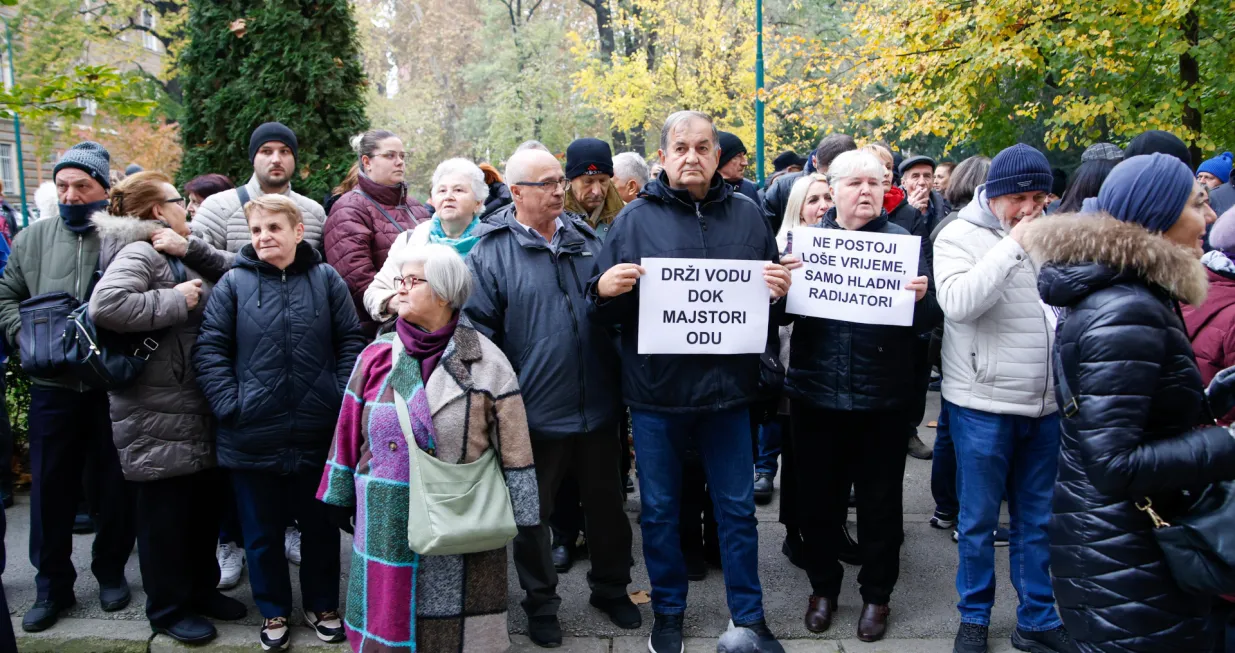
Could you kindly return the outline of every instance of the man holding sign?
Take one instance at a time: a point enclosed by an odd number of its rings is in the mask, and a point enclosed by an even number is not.
[[[659,156],[664,171],[645,188],[645,195],[625,207],[609,233],[597,268],[605,272],[588,283],[594,319],[621,326],[624,399],[631,410],[641,493],[644,552],[651,583],[655,621],[648,648],[654,653],[680,653],[688,581],[678,533],[684,451],[692,440],[701,453],[719,527],[728,606],[735,625],[751,629],[757,635],[761,653],[784,653],[765,621],[757,565],[757,537],[752,474],[752,441],[747,406],[757,397],[760,353],[766,340],[769,310],[777,310],[790,285],[790,272],[777,261],[777,248],[758,204],[732,191],[716,173],[719,164],[718,133],[709,115],[684,110],[669,116],[662,127]],[[657,310],[645,313],[640,303],[657,301]],[[765,288],[754,296],[760,278]]]
[[[817,227],[794,229],[794,250],[799,252],[804,266],[796,271],[785,320],[794,322],[785,390],[791,401],[792,445],[796,462],[797,484],[815,500],[799,502],[799,519],[811,592],[804,618],[806,627],[817,634],[830,628],[843,578],[836,535],[847,519],[849,487],[854,485],[862,567],[858,577],[863,606],[857,628],[857,639],[869,642],[881,639],[886,631],[890,599],[899,575],[899,553],[903,538],[902,484],[908,440],[903,431],[915,404],[914,353],[919,334],[929,333],[944,317],[929,288],[921,239],[892,224],[883,208],[884,166],[870,151],[858,150],[839,155],[828,170],[835,203]]]

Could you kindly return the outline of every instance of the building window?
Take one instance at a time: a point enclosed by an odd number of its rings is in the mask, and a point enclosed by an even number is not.
[[[77,106],[84,109],[83,115],[94,116],[97,114],[97,100],[84,98],[79,97],[76,101]]]
[[[10,143],[0,143],[0,181],[2,179],[5,192],[11,194],[17,192],[18,185],[16,159],[14,145]]]
[[[143,31],[142,34],[144,47],[149,50],[156,52],[160,52],[161,44],[158,38],[151,31]],[[152,30],[156,28],[156,16],[146,8],[142,8],[140,14],[140,23],[142,27]]]

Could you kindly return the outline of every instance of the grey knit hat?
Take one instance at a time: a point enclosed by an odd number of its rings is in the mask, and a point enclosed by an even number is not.
[[[105,189],[110,189],[110,154],[103,146],[98,143],[90,141],[84,141],[69,148],[53,168],[53,179],[63,168],[76,168],[87,173]]]
[[[1100,142],[1092,145],[1083,152],[1081,160],[1085,162],[1099,160],[1117,161],[1122,161],[1124,157],[1124,153],[1122,149],[1112,143]]]

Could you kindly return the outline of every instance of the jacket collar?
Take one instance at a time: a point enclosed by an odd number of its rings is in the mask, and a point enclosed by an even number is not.
[[[407,195],[407,188],[405,184],[401,183],[391,186],[382,185],[374,181],[361,172],[358,176],[358,188],[382,205],[396,207],[410,199]],[[412,199],[408,204],[414,206]]]
[[[866,224],[856,231],[878,233],[883,231],[889,223],[889,218],[887,210],[882,210],[880,215]],[[834,207],[827,211],[823,217],[817,225],[818,228],[833,229],[845,229],[837,221],[837,209]]]
[[[466,315],[460,314],[459,321],[454,334],[446,348],[438,367],[447,372],[442,381],[437,380],[440,375],[434,374],[429,381],[429,385],[434,386],[445,383],[444,378],[448,376],[453,382],[429,392],[430,411],[435,414],[445,406],[473,388],[474,383],[470,365],[482,358],[482,353],[479,335]]]
[[[115,216],[102,211],[95,213],[91,219],[100,238],[111,240],[121,247],[134,242],[148,241],[156,230],[168,227],[162,221],[150,219],[143,219],[136,216]]]
[[[594,233],[581,216],[564,210],[559,217],[562,225],[558,230],[559,234],[554,236],[559,241],[558,253],[578,254],[585,249],[586,240],[584,236],[585,232]],[[516,212],[512,203],[509,210],[504,210],[498,216],[497,229],[505,228],[510,232],[521,247],[528,249],[548,249],[548,245],[544,239],[533,236],[515,217]]]
[[[1041,217],[1027,225],[1025,240],[1026,250],[1044,266],[1038,285],[1043,298],[1050,305],[1067,306],[1102,288],[1125,282],[1140,280],[1172,298],[1196,306],[1203,302],[1207,289],[1206,269],[1190,250],[1175,244],[1137,224],[1122,222],[1107,214],[1065,214]]]
[[[625,205],[611,180],[607,186],[605,199],[595,215],[589,215],[582,205],[574,195],[572,187],[568,187],[565,195],[564,206],[565,211],[583,216],[589,225],[595,228],[602,224],[610,224]]]
[[[977,188],[972,201],[959,211],[958,218],[977,226],[994,231],[999,234],[1003,235],[1003,227],[998,217],[993,214],[989,207],[989,202],[986,196],[984,185]]]
[[[646,186],[641,196],[667,203],[677,203],[693,208],[697,204],[705,204],[725,200],[732,196],[733,190],[718,173],[714,174],[707,193],[702,200],[697,201],[693,198],[688,190],[671,188],[666,173],[662,170],[659,176]]]
[[[278,268],[263,261],[258,257],[252,244],[244,245],[235,258],[233,267],[251,269],[260,273],[277,275],[281,272]],[[290,274],[302,274],[314,266],[322,262],[320,254],[310,245],[303,240],[297,245],[295,258],[285,271]]]

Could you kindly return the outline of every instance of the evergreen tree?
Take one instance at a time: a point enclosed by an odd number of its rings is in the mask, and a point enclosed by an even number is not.
[[[365,115],[366,83],[362,68],[354,18],[348,0],[191,0],[187,31],[190,41],[180,57],[180,78],[183,82],[185,114],[182,126],[184,157],[180,175],[183,180],[205,173],[223,173],[239,184],[247,182],[252,170],[247,146],[252,130],[265,121],[282,121],[299,137],[299,155],[292,183],[297,192],[319,200],[343,178],[355,157],[349,145],[350,138],[368,127]]]

